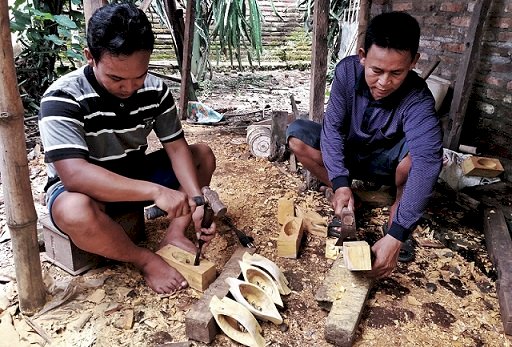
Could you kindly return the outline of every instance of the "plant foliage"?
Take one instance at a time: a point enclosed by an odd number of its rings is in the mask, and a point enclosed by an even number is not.
[[[20,93],[26,111],[32,114],[38,111],[40,98],[49,85],[61,75],[73,69],[84,61],[82,53],[84,44],[83,34],[84,24],[83,14],[79,9],[81,0],[56,1],[16,0],[10,8],[11,17],[10,22],[11,32],[15,33],[21,50],[15,58],[15,62]]]

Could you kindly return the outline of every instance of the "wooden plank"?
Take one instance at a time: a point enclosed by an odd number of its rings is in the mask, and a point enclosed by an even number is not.
[[[364,277],[361,273],[349,271],[344,265],[344,261],[342,257],[337,257],[321,286],[316,293],[315,297],[320,307],[330,311],[326,320],[325,333],[325,339],[329,342],[337,346],[352,346],[355,335],[365,303],[372,286],[373,280]]]
[[[449,114],[451,124],[449,130],[445,133],[444,146],[455,151],[458,149],[462,129],[469,99],[472,92],[475,73],[478,67],[480,49],[483,33],[483,29],[490,5],[492,0],[477,0],[474,6],[471,20],[469,28],[466,34],[465,42],[466,49],[463,55],[463,58],[457,73],[457,79],[454,88],[454,92]]]
[[[190,287],[200,291],[205,291],[215,279],[216,275],[216,271],[215,264],[205,259],[200,259],[200,264],[194,267],[195,254],[183,250],[173,245],[167,245],[156,252],[159,255],[170,265],[176,269],[187,281]]]
[[[209,309],[210,302],[213,296],[217,296],[219,298],[223,298],[229,291],[229,286],[225,281],[226,278],[231,277],[238,278],[241,273],[239,263],[246,252],[253,254],[256,250],[252,248],[238,248],[233,254],[230,259],[225,265],[222,272],[203,294],[203,297],[190,308],[185,318],[185,325],[187,338],[206,343],[212,342],[219,330],[212,314]]]
[[[508,227],[502,211],[498,208],[488,208],[484,210],[484,231],[488,253],[498,273],[497,289],[500,306],[500,311],[505,333],[512,336],[512,254],[510,251],[512,248],[512,241]]]
[[[311,70],[310,88],[310,102],[309,119],[320,122],[323,118],[324,110],[326,79],[328,50],[327,43],[328,15],[329,11],[329,1],[314,1],[313,36]]]

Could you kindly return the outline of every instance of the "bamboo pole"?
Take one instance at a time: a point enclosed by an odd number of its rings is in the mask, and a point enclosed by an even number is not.
[[[24,129],[24,111],[18,89],[13,54],[9,24],[8,1],[0,1],[0,43],[1,47],[0,68],[2,75],[0,87],[0,172],[2,177],[6,220],[11,236],[18,291],[19,302],[21,311],[28,315],[33,314],[43,306],[46,300],[45,288],[43,283],[37,238],[37,218],[32,195],[29,174]]]

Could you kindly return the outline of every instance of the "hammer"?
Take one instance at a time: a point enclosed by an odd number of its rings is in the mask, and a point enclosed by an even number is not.
[[[207,186],[206,186],[201,189],[203,196],[194,197],[193,199],[198,206],[204,205],[204,213],[201,225],[202,228],[209,228],[213,221],[214,216],[221,218],[226,214],[227,209],[225,205],[220,201],[218,194]],[[201,251],[205,241],[200,238],[201,234],[199,232],[197,236],[198,242],[198,247],[194,261],[194,266],[198,266],[200,261],[200,257]]]

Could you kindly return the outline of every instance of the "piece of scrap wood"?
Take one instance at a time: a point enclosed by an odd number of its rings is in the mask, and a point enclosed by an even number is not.
[[[202,298],[192,306],[186,315],[185,320],[185,325],[187,338],[206,343],[213,341],[219,329],[209,308],[210,301],[214,295],[222,299],[229,291],[229,286],[225,281],[226,278],[231,277],[238,278],[241,273],[239,263],[246,252],[253,254],[256,250],[252,248],[245,248],[239,247],[233,254],[229,260],[222,269],[222,272],[203,294]]]
[[[344,265],[344,261],[342,257],[337,257],[322,284],[314,296],[321,308],[330,311],[326,320],[325,333],[325,340],[338,346],[351,346],[356,332],[367,297],[371,289],[373,282],[371,279],[365,277],[360,273],[350,271]]]
[[[336,242],[339,240],[336,238],[327,238],[326,240],[325,257],[329,259],[335,260],[339,255],[341,253],[342,247],[343,246],[336,246]]]
[[[295,209],[296,216],[302,218],[304,222],[304,227],[307,232],[313,235],[321,237],[327,237],[327,222],[326,218],[321,216],[320,214],[315,211],[297,206]]]
[[[512,254],[510,251],[512,248],[512,241],[505,218],[501,209],[495,208],[488,208],[484,210],[484,231],[488,253],[498,273],[498,279],[496,283],[500,307],[501,318],[504,326],[505,334],[512,335]]]

